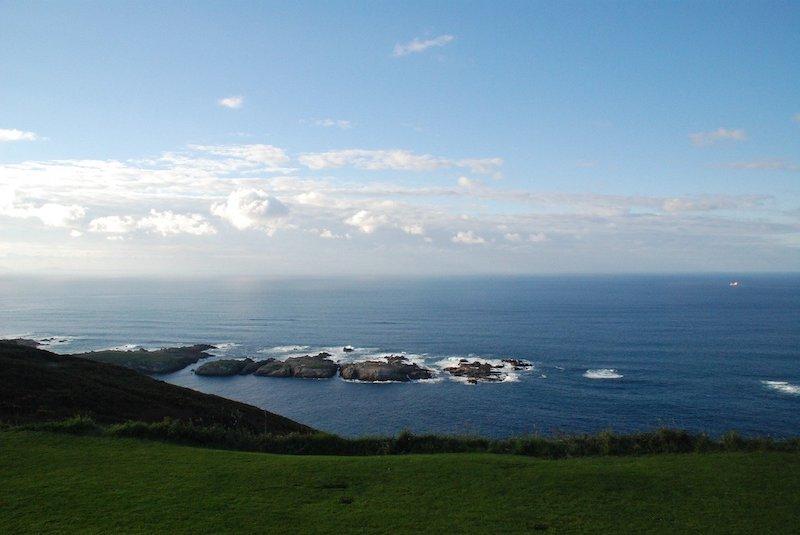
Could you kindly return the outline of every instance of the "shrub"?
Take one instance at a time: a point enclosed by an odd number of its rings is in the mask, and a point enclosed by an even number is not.
[[[188,421],[167,419],[154,423],[131,421],[101,427],[87,416],[77,416],[66,420],[17,426],[4,425],[3,429],[22,429],[74,434],[89,434],[163,441],[189,445],[226,449],[294,455],[345,455],[349,456],[446,453],[479,453],[510,454],[552,459],[571,457],[637,455],[647,454],[770,451],[800,452],[800,438],[777,440],[767,437],[745,438],[734,432],[725,433],[718,441],[705,434],[692,434],[684,430],[664,429],[634,434],[618,435],[609,430],[593,435],[546,437],[536,435],[496,440],[474,437],[430,435],[416,435],[409,431],[404,431],[395,437],[375,437],[347,438],[325,433],[276,435],[214,425],[204,426]]]

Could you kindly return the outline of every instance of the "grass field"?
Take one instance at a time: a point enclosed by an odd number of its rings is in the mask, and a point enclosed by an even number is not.
[[[195,448],[142,440],[4,430],[0,436],[0,533],[84,531],[95,532],[227,532],[469,532],[497,533],[541,531],[556,532],[653,532],[786,533],[800,526],[800,455],[783,453],[732,453],[583,458],[553,461],[501,455],[462,454],[349,457],[285,456]]]

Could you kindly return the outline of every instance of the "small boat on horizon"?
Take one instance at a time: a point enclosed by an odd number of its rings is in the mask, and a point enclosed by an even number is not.
[[[740,286],[740,282],[738,280],[734,280],[729,283],[730,288],[731,287],[738,287]]]

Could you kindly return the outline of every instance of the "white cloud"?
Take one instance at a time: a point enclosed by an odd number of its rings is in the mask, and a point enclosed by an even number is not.
[[[735,162],[721,165],[723,167],[732,169],[747,170],[767,170],[790,171],[800,171],[800,165],[783,160],[758,160],[760,161],[739,162]]]
[[[549,239],[546,234],[540,232],[538,233],[533,233],[528,236],[528,241],[534,243],[541,243],[547,241]]]
[[[422,39],[416,38],[409,42],[405,43],[397,43],[394,48],[393,53],[394,57],[400,57],[415,53],[420,53],[432,47],[439,47],[447,45],[455,39],[455,37],[449,34],[445,34],[429,39]]]
[[[664,211],[669,213],[684,212],[705,212],[721,210],[731,210],[752,209],[763,205],[767,198],[763,196],[754,196],[716,196],[694,197],[684,197],[668,198],[663,200],[661,207]]]
[[[160,211],[152,208],[148,215],[140,218],[128,215],[124,216],[115,215],[96,218],[90,221],[88,227],[90,232],[118,235],[130,233],[139,230],[164,236],[181,234],[200,235],[216,234],[216,229],[208,223],[202,215],[191,213],[187,214],[175,213],[170,210]]]
[[[469,178],[465,176],[460,176],[462,177],[459,177],[457,182],[459,187],[465,188],[469,188],[474,186],[476,185],[476,181],[472,180]]]
[[[69,234],[71,236],[69,237],[76,238],[81,237],[83,234],[84,233],[76,229],[72,229]]]
[[[332,202],[327,196],[320,192],[311,190],[313,191],[307,191],[297,194],[294,199],[297,203],[314,206],[323,206],[330,205]]]
[[[352,128],[352,123],[348,120],[335,119],[329,118],[322,119],[318,119],[314,121],[315,125],[323,127],[328,128],[334,127],[342,129],[348,129]]]
[[[74,204],[68,205],[50,202],[39,205],[32,203],[19,201],[14,190],[10,187],[0,188],[0,215],[8,217],[24,219],[29,218],[38,218],[45,226],[56,227],[67,227],[75,223],[84,217],[86,212],[84,207]]]
[[[384,170],[388,169],[422,171],[433,170],[443,166],[443,161],[428,155],[416,155],[406,150],[380,150],[346,149],[315,153],[302,154],[298,159],[300,163],[313,170],[336,168],[348,166],[366,170]]]
[[[744,129],[730,129],[721,127],[716,130],[708,132],[700,132],[689,134],[690,139],[695,146],[703,146],[710,145],[722,140],[742,141],[748,138]]]
[[[198,214],[177,214],[170,211],[158,211],[153,208],[148,215],[137,222],[138,228],[164,236],[177,234],[204,235],[216,234],[216,229],[206,221],[202,215]]]
[[[321,238],[326,240],[341,239],[349,239],[352,237],[348,234],[338,234],[334,232],[328,228],[323,228],[321,229],[317,228],[308,229],[308,232],[315,234]]]
[[[55,227],[65,227],[76,222],[84,217],[86,212],[83,207],[76,205],[65,205],[54,203],[46,203],[38,207],[33,207],[29,209],[32,215],[40,219],[45,225]]]
[[[365,210],[361,210],[345,220],[346,224],[356,227],[362,232],[366,234],[371,234],[379,227],[387,225],[389,221],[387,216],[383,214],[378,214]]]
[[[480,174],[494,174],[496,179],[501,177],[497,173],[498,168],[503,165],[503,160],[500,158],[484,158],[476,159],[463,159],[453,163],[455,166],[469,168],[473,173]]]
[[[114,215],[95,218],[89,222],[89,228],[90,232],[104,233],[109,234],[122,234],[131,232],[137,228],[137,221],[131,216],[120,216]]]
[[[16,129],[4,129],[0,128],[0,142],[27,141],[34,141],[38,139],[38,135],[34,132],[24,131]]]
[[[238,109],[242,107],[244,102],[244,97],[240,95],[231,96],[219,99],[218,104],[222,107],[233,109]]]
[[[455,243],[466,244],[482,244],[486,243],[485,239],[477,235],[471,230],[467,231],[460,231],[455,234],[450,240]]]
[[[416,154],[406,150],[398,149],[377,150],[359,149],[345,149],[314,153],[304,153],[298,159],[301,164],[313,170],[347,167],[352,167],[365,170],[389,170],[430,171],[438,169],[458,167],[470,169],[473,173],[484,174],[496,173],[499,166],[503,165],[503,160],[499,158],[468,159],[456,160],[437,157],[426,154]]]
[[[211,208],[212,214],[226,220],[239,230],[254,229],[262,230],[271,236],[277,229],[283,226],[283,218],[289,214],[288,208],[279,200],[262,189],[241,189],[230,193],[225,202],[213,204]]]
[[[399,228],[404,232],[411,235],[425,235],[425,230],[423,226],[415,223],[403,225]]]
[[[208,153],[217,156],[221,156],[251,163],[263,165],[270,169],[283,169],[284,165],[290,162],[290,158],[283,149],[271,145],[263,144],[248,144],[246,145],[189,145],[189,148],[196,151]]]
[[[526,241],[532,243],[541,243],[549,240],[546,234],[539,232],[535,233],[528,234]],[[516,243],[519,243],[523,241],[522,234],[514,232],[515,233],[508,233],[504,234],[505,240]]]

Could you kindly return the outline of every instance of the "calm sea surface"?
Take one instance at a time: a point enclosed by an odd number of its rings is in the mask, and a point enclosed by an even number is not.
[[[402,353],[439,371],[451,359],[516,357],[532,361],[534,369],[510,374],[502,383],[469,385],[439,374],[436,380],[416,383],[369,384],[330,380],[281,379],[257,377],[205,378],[194,375],[190,368],[160,378],[166,381],[254,404],[327,431],[350,435],[395,433],[401,430],[503,436],[527,433],[589,432],[610,428],[619,431],[643,430],[665,425],[716,434],[730,429],[777,436],[800,434],[800,276],[750,276],[740,277],[741,285],[732,289],[726,276],[684,276],[487,278],[423,280],[239,280],[212,281],[74,280],[0,278],[0,335],[65,339],[50,348],[61,353],[128,345],[155,347],[201,342],[221,344],[218,356],[267,358],[329,349],[339,357],[344,344],[358,349],[347,358],[364,359],[387,353]]]

